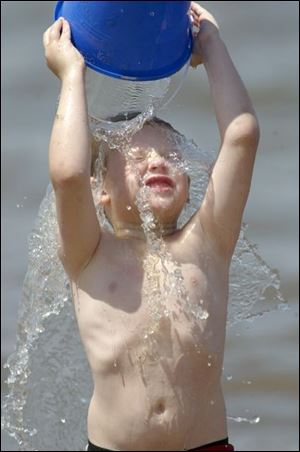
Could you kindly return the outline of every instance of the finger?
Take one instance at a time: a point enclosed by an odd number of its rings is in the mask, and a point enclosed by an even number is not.
[[[49,43],[49,33],[50,29],[49,28],[44,32],[43,37],[43,44],[45,48]]]
[[[70,26],[67,20],[63,19],[63,25],[62,34],[62,38],[70,39],[71,37],[71,31]]]
[[[199,65],[203,63],[201,58],[200,57],[196,55],[192,55],[190,62],[190,66],[194,68],[195,68]]]
[[[63,20],[64,19],[60,18],[50,27],[49,38],[50,43],[53,40],[58,40],[60,36],[63,22]]]
[[[194,8],[192,10],[193,17],[195,21],[199,23],[202,15],[207,15],[211,16],[211,14],[204,8],[198,4],[196,4]]]
[[[48,45],[50,40],[50,32],[54,24],[57,22],[53,22],[55,23],[53,24],[49,27],[48,28],[44,33],[43,36],[43,42],[44,46]]]
[[[199,26],[201,13],[199,9],[197,12],[194,8],[191,8],[191,10],[189,12],[192,19],[192,22],[197,26]]]
[[[203,10],[203,8],[198,4],[194,2],[193,1],[190,9],[190,10],[195,16],[199,16]]]
[[[194,2],[192,2],[192,6],[194,11],[198,14],[201,14],[201,12],[206,11],[208,11],[198,3]]]

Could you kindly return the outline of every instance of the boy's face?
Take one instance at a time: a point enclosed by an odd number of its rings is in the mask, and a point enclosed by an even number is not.
[[[163,226],[176,222],[188,198],[189,186],[189,180],[187,175],[183,170],[182,158],[175,139],[175,133],[166,127],[155,124],[146,126],[134,136],[130,144],[128,156],[116,151],[108,151],[107,168],[101,202],[105,207],[112,223],[131,223],[140,224],[139,213],[136,204],[136,198],[140,190],[145,191],[147,200],[154,215]]]

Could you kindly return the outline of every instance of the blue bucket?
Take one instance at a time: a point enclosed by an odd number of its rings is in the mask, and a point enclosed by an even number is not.
[[[73,43],[85,58],[86,65],[93,70],[115,78],[140,81],[155,80],[171,76],[182,68],[191,56],[193,39],[190,19],[188,13],[191,1],[58,1],[55,10],[55,19],[62,17],[68,20],[71,26]]]

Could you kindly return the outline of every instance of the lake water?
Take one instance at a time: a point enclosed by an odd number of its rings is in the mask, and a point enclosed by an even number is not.
[[[270,267],[278,269],[281,279],[282,292],[290,306],[290,310],[273,312],[248,325],[240,324],[228,331],[224,370],[227,406],[230,438],[238,450],[299,451],[298,436],[298,251],[298,165],[299,143],[298,131],[299,27],[299,2],[226,2],[210,1],[201,3],[215,15],[234,62],[250,93],[260,122],[261,138],[249,200],[245,211],[244,220],[249,225],[248,238],[257,245],[260,254]],[[31,2],[1,2],[2,48],[2,242],[2,363],[14,349],[17,309],[27,265],[27,239],[48,183],[48,144],[60,85],[45,66],[41,35],[51,22],[55,1]],[[218,132],[209,94],[207,78],[203,67],[189,72],[182,90],[161,116],[205,149],[215,149],[218,145]],[[3,433],[1,450],[15,450],[15,442]]]

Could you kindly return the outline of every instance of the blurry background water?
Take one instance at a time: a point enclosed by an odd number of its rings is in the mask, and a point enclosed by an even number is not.
[[[219,22],[223,37],[253,100],[261,127],[261,140],[255,167],[251,192],[244,216],[250,240],[258,245],[259,253],[268,264],[280,271],[282,292],[289,304],[291,310],[273,312],[250,324],[240,324],[228,331],[224,370],[224,382],[228,413],[230,438],[238,450],[299,451],[298,436],[298,185],[298,108],[299,50],[298,45],[299,23],[299,6],[297,1],[276,2],[218,1],[203,1],[202,5],[213,13]],[[42,33],[51,23],[55,2],[5,1],[1,3],[2,71],[2,143],[1,150],[2,172],[2,283],[1,287],[2,339],[2,364],[14,349],[18,306],[27,265],[27,239],[48,183],[48,145],[60,84],[45,66],[42,43]],[[204,69],[190,70],[181,92],[161,116],[205,149],[216,149],[219,143],[217,127],[209,94],[207,78]],[[16,443],[3,432],[1,450],[16,450]],[[6,376],[5,369],[2,373],[2,394],[6,389],[4,382]]]

